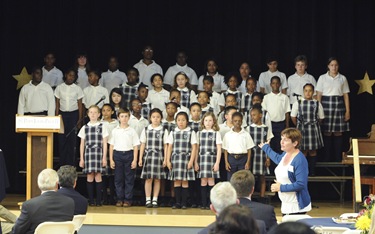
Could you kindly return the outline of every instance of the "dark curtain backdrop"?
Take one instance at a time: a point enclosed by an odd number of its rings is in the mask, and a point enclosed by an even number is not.
[[[316,1],[311,0],[289,1],[270,0],[266,1],[210,1],[178,1],[174,0],[152,1],[108,1],[76,0],[31,1],[3,0],[0,3],[0,82],[1,88],[0,145],[5,155],[12,186],[10,191],[24,191],[24,178],[17,173],[25,167],[25,141],[21,134],[14,134],[14,121],[19,93],[16,89],[17,81],[11,77],[21,72],[22,67],[26,66],[30,70],[33,65],[43,66],[43,56],[48,51],[55,52],[57,59],[56,66],[63,71],[73,64],[76,53],[80,51],[87,52],[92,67],[105,70],[109,55],[118,55],[121,69],[125,70],[140,60],[142,48],[148,44],[154,46],[154,58],[162,67],[165,73],[168,67],[175,64],[175,55],[178,50],[185,50],[189,55],[188,64],[195,69],[198,75],[203,74],[204,64],[209,57],[217,58],[220,73],[225,74],[229,71],[238,70],[241,61],[248,61],[251,65],[253,76],[258,77],[261,72],[266,70],[266,57],[275,56],[279,59],[279,70],[285,72],[288,76],[294,73],[294,57],[299,54],[307,54],[309,61],[308,71],[317,79],[326,69],[326,61],[331,56],[337,56],[340,62],[340,72],[348,77],[351,91],[350,95],[351,107],[351,136],[365,136],[374,120],[374,96],[367,93],[357,95],[358,87],[354,80],[363,79],[365,72],[369,73],[370,78],[375,79],[375,40],[374,36],[375,24],[375,2],[371,0],[356,0],[342,1],[338,0]]]

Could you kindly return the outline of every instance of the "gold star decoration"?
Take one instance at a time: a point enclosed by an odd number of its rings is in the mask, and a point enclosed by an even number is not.
[[[356,83],[360,86],[357,94],[361,94],[362,93],[367,92],[372,95],[373,95],[372,87],[375,83],[375,80],[370,80],[368,75],[367,70],[364,77],[362,80],[355,80]]]
[[[17,80],[18,81],[17,86],[17,90],[21,88],[26,84],[29,83],[29,82],[32,78],[31,74],[28,74],[26,67],[23,67],[23,68],[20,74],[18,75],[13,75],[13,78]]]

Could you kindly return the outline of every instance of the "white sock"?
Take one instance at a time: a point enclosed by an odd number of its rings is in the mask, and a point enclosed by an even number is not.
[[[153,197],[153,201],[156,201],[157,203],[158,197]]]
[[[146,202],[151,201],[151,197],[146,197]]]

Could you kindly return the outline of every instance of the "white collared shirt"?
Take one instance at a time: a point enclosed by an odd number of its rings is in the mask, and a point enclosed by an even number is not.
[[[212,90],[219,93],[228,89],[228,87],[225,83],[224,80],[224,76],[220,74],[217,72],[213,77],[214,82],[214,86],[213,86]],[[199,91],[203,91],[203,81],[204,77],[203,75],[199,77],[198,84],[198,89]],[[206,75],[209,75],[207,72]]]
[[[166,109],[165,103],[169,102],[169,100],[170,92],[164,89],[163,89],[159,92],[158,92],[153,89],[148,91],[148,96],[146,99],[146,101],[152,104],[155,108],[159,108],[162,111]]]
[[[51,86],[47,84],[42,81],[37,85],[33,85],[31,80],[30,82],[24,85],[21,90],[19,95],[18,108],[17,112],[19,115],[23,115],[28,112],[35,113],[46,111],[48,112],[48,116],[55,116],[55,100],[53,92]]]
[[[116,119],[111,119],[111,122],[105,121],[106,120],[101,120],[101,122],[103,125],[104,127],[104,124],[107,129],[109,134],[108,139],[111,139],[112,135],[112,133],[113,129],[117,127],[118,125],[119,127],[119,121]]]
[[[189,79],[189,83],[192,85],[198,85],[198,79],[195,71],[190,67],[186,64],[183,67],[177,64],[173,66],[171,66],[169,67],[164,77],[164,81],[163,83],[173,86],[174,85],[174,81],[175,75],[179,72],[183,72],[187,75]]]
[[[147,143],[147,138],[145,128],[142,131],[141,135],[140,136],[140,142],[143,143]],[[155,128],[151,126],[153,125],[151,123],[147,128],[148,130],[152,130],[153,129],[158,131],[163,130],[163,126],[161,125]],[[165,129],[163,137],[163,144],[166,144],[168,137],[168,131],[169,130]]]
[[[75,84],[68,85],[65,83],[61,83],[63,84],[58,85],[55,90],[54,93],[55,97],[59,99],[60,105],[59,109],[62,111],[67,112],[78,110],[78,100],[83,98],[84,96],[83,92],[81,88]]]
[[[86,135],[85,130],[85,124],[80,130],[78,134],[78,137],[82,138],[80,139],[85,139]],[[102,137],[105,138],[109,136],[109,133],[107,128],[106,125],[102,125]],[[97,122],[94,123],[90,122],[87,123],[87,126],[97,126],[101,124],[98,120]]]
[[[343,94],[351,92],[350,91],[349,86],[347,80],[345,76],[339,73],[336,77],[331,77],[328,72],[327,73],[320,76],[318,81],[317,84],[316,91],[322,92],[323,97],[324,96],[343,96]]]
[[[216,132],[216,142],[215,140],[216,145],[222,144],[222,138],[220,132],[216,131],[212,130],[214,129],[210,129],[208,130],[205,129],[201,130],[201,131],[197,133],[197,140],[199,144],[200,140],[200,132]]]
[[[270,85],[271,79],[272,77],[277,76],[280,78],[281,83],[280,90],[281,93],[282,89],[287,89],[288,87],[286,76],[283,72],[278,71],[272,72],[268,70],[269,71],[263,72],[261,73],[259,77],[259,84],[260,88],[265,88],[265,94],[271,93],[272,91],[272,89]]]
[[[148,86],[149,90],[152,89],[153,89],[153,87],[151,83],[151,76],[154,74],[158,73],[162,75],[163,75],[163,72],[161,67],[154,61],[149,65],[146,65],[143,61],[143,59],[142,58],[139,62],[134,65],[134,67],[138,69],[139,73],[140,82]]]
[[[63,83],[63,74],[61,70],[54,66],[49,72],[43,65],[42,69],[42,71],[43,79],[42,77],[43,82],[44,82],[50,85],[51,87],[55,87],[62,83]]]
[[[231,127],[228,126],[226,120],[224,123],[220,124],[219,125],[220,130],[219,131],[222,139],[224,139],[225,134],[231,130]]]
[[[290,103],[291,105],[293,104],[297,101],[297,97],[292,94],[296,94],[301,95],[302,98],[303,96],[303,87],[305,84],[310,83],[316,88],[316,81],[314,77],[306,72],[305,73],[303,76],[301,76],[296,73],[288,77],[288,88],[287,92],[290,99]]]
[[[222,146],[228,153],[233,154],[242,154],[247,153],[247,151],[255,146],[254,142],[249,133],[242,128],[240,132],[234,132],[232,127],[230,131],[225,134],[223,141],[223,146]]]
[[[144,128],[148,126],[150,124],[149,121],[142,116],[138,120],[132,113],[129,120],[129,126],[131,126],[137,133],[139,138]]]
[[[262,108],[264,108],[269,114],[271,121],[276,122],[284,121],[285,119],[285,114],[291,111],[290,109],[289,98],[284,94],[280,92],[276,94],[272,92],[264,96],[264,99],[262,103]]]
[[[114,150],[119,151],[126,151],[133,150],[135,146],[141,145],[140,144],[139,137],[135,130],[131,127],[129,126],[126,128],[122,128],[118,126],[112,130],[112,136],[110,140],[109,139],[109,144],[113,145]]]
[[[107,72],[103,72],[101,76],[101,79],[99,79],[99,84],[108,90],[108,94],[109,93],[113,90],[111,89],[118,87],[122,84],[128,82],[127,77],[125,73],[117,69],[117,70],[113,72],[109,70]]]
[[[92,105],[96,104],[102,97],[105,97],[105,99],[101,101],[97,104],[100,109],[105,103],[109,103],[109,95],[107,89],[99,85],[97,86],[93,86],[91,85],[87,87],[83,90],[84,95],[83,102],[83,103],[87,110],[91,105]]]
[[[215,116],[216,116],[220,113],[220,109],[219,102],[221,102],[220,99],[222,98],[220,94],[214,91],[213,90],[212,95],[209,99],[209,103],[214,110]]]
[[[197,139],[196,132],[194,131],[192,131],[191,136],[190,143],[193,144],[197,144]],[[167,139],[167,143],[169,144],[173,144],[174,141],[173,132],[174,131],[170,132],[168,137]],[[177,127],[173,130],[176,132],[183,131],[191,131],[191,128],[189,127],[186,128],[181,130],[182,129],[180,129],[176,126]]]
[[[83,90],[87,87],[91,85],[89,84],[88,79],[88,75],[86,69],[87,68],[78,68],[77,74],[78,76],[78,80],[77,78],[76,84]]]
[[[238,88],[238,90],[244,94],[244,96],[247,92],[247,89],[246,84],[247,80],[242,80],[241,84]],[[255,92],[260,92],[259,82],[257,80],[256,85],[256,87],[254,92],[257,91]],[[249,78],[251,77],[250,75]]]

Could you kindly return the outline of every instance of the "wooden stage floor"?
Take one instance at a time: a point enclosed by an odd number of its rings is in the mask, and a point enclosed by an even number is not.
[[[146,208],[142,206],[135,206],[127,208],[121,208],[113,206],[103,206],[101,207],[89,207],[86,220],[85,220],[84,224],[89,225],[112,225],[135,226],[148,226],[181,227],[204,227],[213,222],[215,218],[213,213],[209,210],[203,210],[195,208],[189,208],[185,210],[176,210],[169,208]],[[343,213],[353,213],[352,201],[347,201],[343,203],[328,201],[320,201],[318,202],[313,202],[313,209],[308,214],[313,217],[336,217]],[[0,203],[18,216],[20,212],[17,205],[18,202],[24,201],[25,197],[21,195],[6,195],[8,196]],[[275,207],[276,216],[278,221],[281,221],[280,204],[277,200],[271,204]]]

